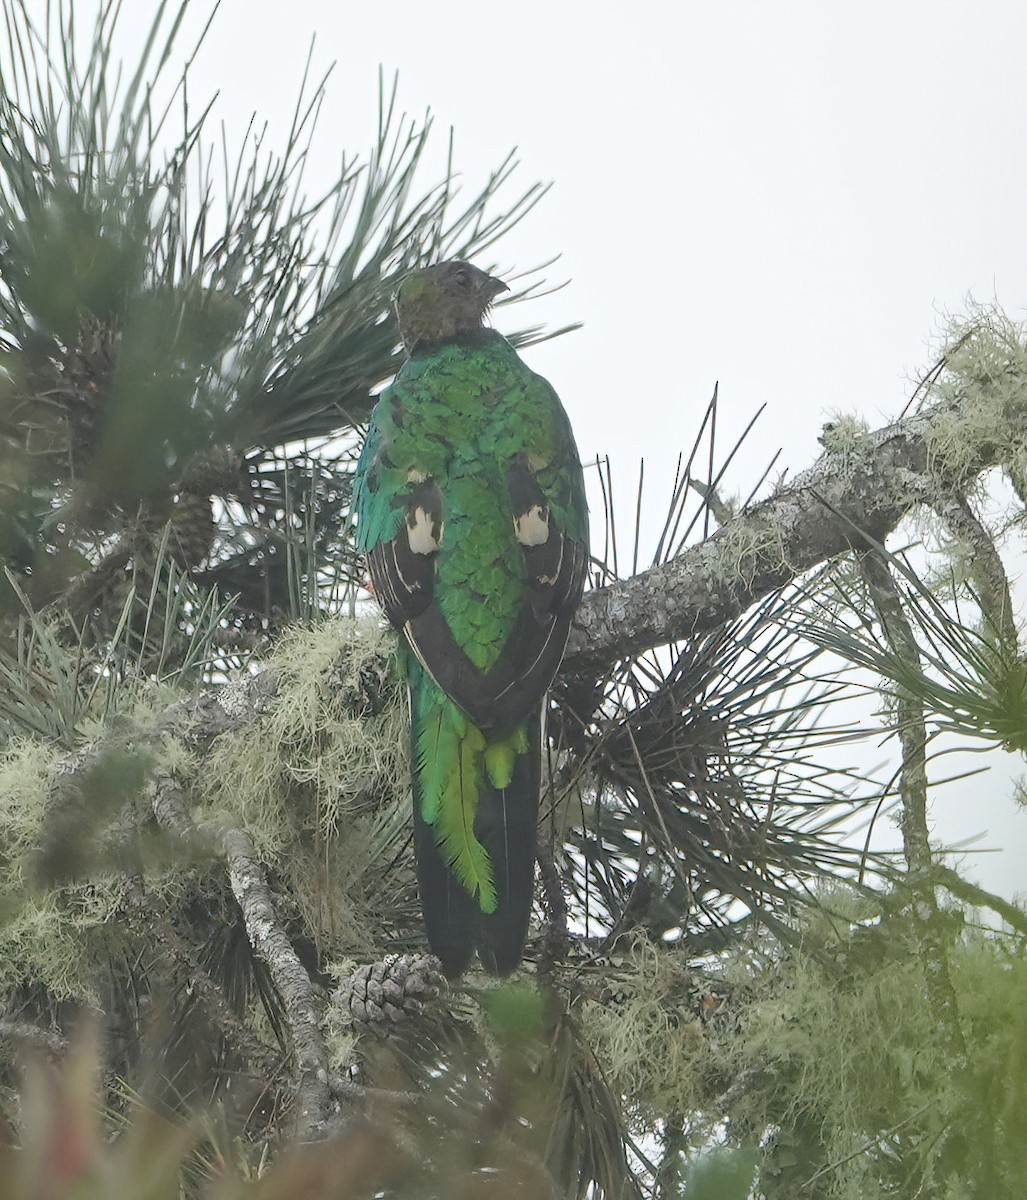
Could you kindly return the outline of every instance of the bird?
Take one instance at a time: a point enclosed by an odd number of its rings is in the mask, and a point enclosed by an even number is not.
[[[508,340],[485,322],[492,305],[508,284],[466,261],[450,260],[412,271],[399,283],[394,304],[406,360],[376,403],[355,472],[353,504],[357,547],[365,557],[372,591],[392,626],[402,633],[410,703],[414,846],[419,894],[429,947],[451,980],[466,971],[476,951],[485,970],[502,977],[514,969],[523,957],[532,904],[545,704],[585,585],[589,559],[588,512],[581,464],[568,417],[553,387],[524,363]]]

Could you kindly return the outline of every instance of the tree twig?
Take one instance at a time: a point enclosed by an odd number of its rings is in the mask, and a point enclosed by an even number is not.
[[[932,860],[927,819],[927,801],[928,783],[926,767],[927,734],[922,702],[905,688],[897,687],[898,734],[902,750],[899,784],[902,806],[901,828],[905,858],[911,875],[922,878],[931,872]],[[895,655],[919,673],[921,667],[919,648],[903,607],[902,601],[886,560],[878,549],[861,552],[859,559],[862,574],[885,637]]]
[[[970,566],[981,610],[1003,647],[1011,654],[1016,654],[1018,639],[1008,578],[994,540],[975,513],[965,495],[954,493],[938,499],[933,506],[955,536],[967,544],[970,552]]]
[[[557,868],[551,841],[540,838],[536,852],[541,877],[547,917],[539,962],[539,975],[551,977],[554,964],[565,955],[568,939],[568,912],[559,872]]]
[[[904,1119],[888,1129],[876,1134],[856,1149],[842,1158],[828,1164],[821,1168],[801,1185],[804,1191],[809,1189],[821,1177],[832,1172],[853,1159],[879,1146],[883,1138],[898,1131],[916,1120],[937,1103],[937,1100],[931,1100]]]
[[[327,1054],[320,1026],[320,1011],[310,979],[277,916],[264,869],[250,835],[242,829],[230,828],[224,831],[222,841],[227,860],[230,884],[241,909],[251,945],[265,960],[286,1014],[296,1058],[297,1095],[297,1134],[301,1141],[322,1137],[330,1112],[330,1096],[328,1086]]]
[[[37,1050],[41,1050],[51,1058],[60,1058],[69,1050],[69,1043],[64,1037],[53,1031],[43,1029],[29,1022],[9,1019],[0,1019],[0,1043],[9,1041],[27,1044]]]
[[[962,877],[952,868],[937,864],[934,868],[934,876],[938,884],[960,900],[977,907],[989,909],[1006,921],[1009,926],[1021,933],[1027,934],[1027,913],[1013,904],[983,889]]]
[[[933,881],[933,863],[928,823],[927,732],[922,699],[899,685],[896,696],[899,739],[902,751],[899,785],[902,808],[900,824],[910,886],[914,897],[913,914],[919,936],[916,951],[923,956],[927,986],[940,1022],[942,1036],[956,1060],[965,1059],[966,1048],[960,1024],[957,1002],[949,971],[947,946],[940,925],[938,904]],[[884,553],[875,547],[859,554],[860,567],[885,637],[893,653],[918,674],[921,669],[920,651]]]

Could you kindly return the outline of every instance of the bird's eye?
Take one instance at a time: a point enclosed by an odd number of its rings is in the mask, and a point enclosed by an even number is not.
[[[460,268],[453,273],[453,280],[461,287],[467,287],[471,282],[469,272],[464,268]]]

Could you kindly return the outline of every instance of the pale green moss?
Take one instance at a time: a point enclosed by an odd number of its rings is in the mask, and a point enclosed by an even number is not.
[[[864,470],[872,466],[874,457],[874,445],[866,421],[852,414],[835,413],[823,428],[820,440],[829,459],[821,465],[829,468],[834,477],[849,478],[859,470]]]
[[[375,617],[333,619],[285,632],[265,666],[277,680],[272,698],[236,730],[220,738],[195,771],[191,789],[199,802],[193,818],[246,827],[263,856],[288,877],[290,894],[322,949],[338,951],[370,948],[368,913],[383,888],[402,888],[410,878],[408,862],[403,857],[388,878],[381,866],[396,856],[407,835],[409,802],[408,721],[404,683],[396,665],[395,636]]]
[[[405,686],[395,663],[395,640],[378,619],[337,619],[286,633],[266,665],[278,683],[260,709],[215,743],[211,755],[196,756],[179,737],[166,736],[155,749],[154,764],[179,779],[197,822],[208,819],[248,828],[269,864],[283,879],[306,927],[326,952],[364,954],[372,949],[375,905],[409,892],[413,912],[412,855],[404,847],[409,831],[408,737]],[[26,978],[40,981],[56,996],[94,1000],[94,979],[107,933],[118,935],[127,882],[124,876],[100,871],[71,885],[44,891],[34,886],[39,853],[52,815],[54,781],[60,774],[57,747],[27,739],[10,745],[0,758],[0,996]],[[144,740],[176,693],[139,682],[119,697],[120,718]],[[196,886],[192,867],[150,865],[144,883],[149,900],[169,911]],[[79,726],[83,738],[100,744],[111,728],[93,715]],[[138,813],[147,821],[148,804],[142,797]]]
[[[56,750],[38,743],[24,741],[10,746],[0,758],[0,863],[0,996],[27,980],[43,984],[55,998],[76,997],[95,1001],[91,983],[94,965],[88,935],[103,928],[114,916],[123,901],[126,879],[109,875],[56,889],[42,890],[35,881],[37,857],[47,818],[51,777],[57,761]]]
[[[351,1029],[345,1029],[330,1022],[325,1030],[325,1040],[328,1063],[332,1069],[344,1075],[355,1061],[358,1038]]]
[[[879,1172],[872,1156],[874,1131],[908,1124],[903,1166],[925,1193],[939,1185],[933,1148],[941,1149],[952,1130],[962,1130],[979,1146],[994,1146],[1000,1162],[1014,1163],[1020,1155],[1018,1127],[997,1130],[988,1112],[967,1109],[970,1094],[989,1094],[998,1110],[1021,1089],[1022,1052],[1016,1048],[1027,1029],[1022,1014],[1022,994],[1027,982],[1027,965],[1020,956],[1007,956],[994,940],[973,930],[951,948],[948,967],[968,1046],[969,1067],[963,1074],[955,1070],[930,988],[930,966],[902,943],[902,930],[889,930],[887,937],[820,916],[815,934],[816,953],[791,952],[754,972],[747,987],[734,997],[719,1029],[711,1028],[709,1055],[723,1077],[750,1081],[732,1095],[727,1114],[738,1136],[757,1138],[801,1112],[815,1123],[825,1141],[825,1161],[839,1164],[824,1186],[837,1200],[858,1200],[879,1195]]]
[[[325,1010],[323,1029],[329,1064],[333,1070],[345,1074],[354,1062],[359,1038],[347,1004],[336,992]],[[338,958],[328,963],[326,968],[328,973],[334,980],[348,981],[360,965],[352,958]]]
[[[788,567],[784,538],[780,526],[771,520],[758,516],[747,516],[724,526],[717,538],[719,574],[732,581],[739,581],[748,586],[759,572]]]
[[[65,896],[55,893],[39,893],[22,897],[16,911],[9,913],[0,925],[0,992],[7,994],[12,988],[25,983],[41,984],[57,999],[80,999],[94,1005],[98,1003],[92,981],[96,970],[86,935],[113,915],[114,906],[102,905],[94,906],[91,913],[75,914],[64,904]]]
[[[823,1195],[845,1200],[900,1194],[881,1190],[881,1177],[896,1165],[883,1136],[890,1128],[902,1129],[900,1157],[914,1193],[953,1197],[973,1194],[975,1156],[967,1155],[966,1174],[938,1172],[937,1154],[958,1131],[984,1156],[993,1155],[998,1178],[1008,1182],[1027,1161],[1022,1149],[1027,971],[1021,945],[969,927],[950,947],[949,971],[968,1056],[957,1071],[931,991],[931,963],[916,954],[916,930],[904,921],[882,930],[865,897],[839,889],[822,896],[825,909],[808,913],[801,932],[804,946],[785,950],[767,937],[736,946],[704,976],[691,972],[685,952],[642,941],[601,969],[603,993],[580,1001],[580,1022],[613,1090],[623,1095],[636,1132],[643,1135],[672,1113],[698,1145],[728,1135],[731,1145],[765,1145],[795,1118],[823,1136],[822,1162],[837,1165],[822,1181]],[[713,1000],[700,1018],[704,994]]]
[[[0,844],[3,848],[4,870],[4,891],[10,891],[26,885],[26,858],[37,846],[47,807],[50,773],[56,756],[54,748],[26,740],[13,744],[0,757]]]
[[[310,627],[298,627],[283,635],[266,667],[275,672],[277,685],[270,711],[256,715],[237,731],[220,739],[205,762],[197,787],[213,811],[245,825],[261,848],[269,852],[280,850],[296,824],[296,813],[282,810],[296,801],[298,788],[307,807],[300,820],[326,838],[336,834],[340,821],[369,808],[374,797],[404,789],[408,771],[403,688],[394,661],[394,639],[376,618],[338,618]],[[372,709],[367,698],[372,692],[379,698]]]
[[[631,950],[618,958],[619,969],[603,973],[616,995],[583,1002],[580,1021],[600,1059],[607,1079],[614,1091],[628,1098],[633,1109],[646,1120],[671,1112],[686,1113],[698,1107],[702,1094],[702,1075],[708,1057],[684,954],[658,947],[641,938]]]
[[[991,447],[999,463],[1022,476],[1027,468],[1027,443],[1023,437],[1010,435],[1023,428],[1027,413],[1027,324],[1013,321],[998,309],[975,307],[968,318],[949,327],[944,351],[945,369],[931,389],[931,400],[939,403],[925,435],[931,466],[956,479],[971,479],[975,474],[983,452]]]

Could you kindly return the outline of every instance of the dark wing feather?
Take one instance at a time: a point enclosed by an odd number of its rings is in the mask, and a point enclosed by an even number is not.
[[[393,502],[404,506],[404,518],[397,533],[391,540],[379,542],[367,551],[367,562],[375,594],[392,624],[401,629],[412,619],[422,614],[432,604],[435,572],[434,560],[442,527],[442,495],[434,481],[427,479],[412,486]]]
[[[442,535],[442,493],[433,479],[411,468],[396,467],[388,430],[402,427],[402,397],[391,388],[384,393],[374,411],[355,472],[353,506],[357,519],[356,544],[365,553],[374,593],[392,624],[401,630],[410,619],[424,611],[432,602],[435,570],[433,561]]]
[[[420,662],[439,686],[481,730],[498,739],[513,730],[549,688],[564,652],[572,620],[584,587],[588,561],[586,549],[581,543],[565,537],[551,521],[548,561],[556,564],[555,576],[532,576],[528,601],[523,607],[513,630],[496,662],[487,673],[479,672],[456,642],[439,608],[432,603],[407,622],[404,631]]]
[[[544,696],[558,669],[585,583],[588,563],[587,546],[563,531],[528,465],[517,460],[507,471],[512,515],[524,558],[526,594],[517,622],[498,658],[486,674],[478,670],[455,640],[438,606],[431,602],[431,580],[420,581],[416,592],[406,587],[398,604],[389,600],[396,588],[396,576],[414,568],[397,562],[397,551],[382,552],[382,557],[392,569],[384,581],[383,602],[394,624],[402,628],[419,661],[439,686],[482,731],[497,739],[512,731]],[[424,569],[434,571],[434,564],[429,556]],[[530,521],[519,527],[518,522],[530,515]],[[402,530],[394,541],[402,543]]]

